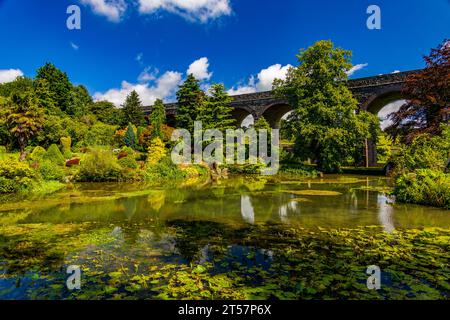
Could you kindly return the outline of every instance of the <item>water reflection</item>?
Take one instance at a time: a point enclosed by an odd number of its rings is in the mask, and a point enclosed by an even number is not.
[[[247,223],[254,224],[255,222],[255,214],[254,209],[252,205],[250,196],[246,195],[241,195],[241,213],[242,217]]]
[[[65,203],[61,205],[50,205],[34,209],[25,210],[19,215],[13,211],[2,212],[0,223],[7,222],[9,216],[14,216],[9,223],[76,223],[89,222],[113,224],[122,228],[128,224],[129,234],[135,223],[149,222],[156,227],[163,229],[166,221],[175,220],[209,221],[234,225],[266,223],[278,223],[289,224],[293,226],[314,227],[318,226],[343,228],[370,225],[382,225],[385,231],[391,232],[395,228],[450,227],[450,215],[448,210],[420,206],[392,204],[386,195],[369,187],[386,185],[386,180],[380,179],[351,178],[350,182],[340,183],[338,179],[318,179],[283,181],[268,178],[260,179],[238,177],[222,181],[220,185],[211,185],[200,187],[192,187],[148,190],[145,195],[130,196],[117,199],[84,203]],[[97,197],[97,189],[102,185],[91,185],[80,190],[81,195],[85,197]],[[299,196],[296,192],[308,189],[310,191],[335,191],[335,195],[312,194]],[[109,194],[115,194],[110,187]]]
[[[393,212],[394,210],[392,205],[388,203],[388,197],[385,195],[381,193],[377,195],[377,201],[379,210],[378,211],[378,216],[380,223],[383,227],[384,231],[390,233],[394,230],[395,230],[393,218]]]

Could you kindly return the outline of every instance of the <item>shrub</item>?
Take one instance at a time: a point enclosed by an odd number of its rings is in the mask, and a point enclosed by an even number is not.
[[[41,175],[44,180],[54,180],[61,181],[65,177],[64,170],[59,166],[54,163],[47,160],[40,163],[39,167],[39,171]]]
[[[450,174],[445,174],[439,171],[427,169],[419,169],[413,172],[400,175],[397,179],[394,191],[396,198],[399,202],[413,203],[438,207],[442,207],[450,209]]]
[[[7,151],[6,147],[4,146],[0,146],[0,153],[6,153]]]
[[[41,161],[44,156],[46,152],[46,151],[43,147],[39,146],[36,146],[33,150],[29,157],[29,159],[33,162],[37,162]]]
[[[100,150],[96,149],[92,150],[80,164],[80,170],[78,174],[77,179],[79,181],[105,182],[110,181],[118,181],[122,180],[123,176],[122,169],[117,160],[110,151],[106,150]]]
[[[62,151],[65,152],[70,152],[71,150],[71,148],[72,140],[70,136],[68,137],[61,137],[60,142],[62,147]]]
[[[187,172],[183,171],[176,165],[172,162],[170,157],[164,157],[158,162],[154,164],[147,163],[145,174],[146,180],[155,182],[163,180],[172,180],[183,179],[187,177]]]
[[[155,164],[163,158],[165,157],[166,153],[165,145],[159,137],[153,139],[148,149],[148,155],[147,160],[148,164],[153,165]]]
[[[114,135],[116,130],[116,126],[109,125],[99,122],[95,123],[86,134],[84,139],[84,143],[88,146],[108,146],[114,144]]]
[[[417,169],[429,169],[443,171],[450,153],[450,128],[446,128],[443,132],[441,136],[434,136],[432,137],[426,134],[423,134],[414,139],[410,145],[402,145],[399,151],[392,158],[394,165],[394,175],[398,175],[416,170]]]
[[[127,156],[122,158],[118,160],[118,162],[123,168],[136,169],[138,168],[138,164],[133,155],[129,155]]]
[[[65,165],[65,159],[63,155],[56,144],[52,144],[48,149],[46,153],[44,154],[43,159],[46,160],[53,162],[55,164],[63,166]]]
[[[19,191],[19,186],[16,181],[12,179],[8,179],[0,176],[0,194],[13,193]]]
[[[15,159],[9,158],[0,162],[0,193],[7,193],[16,192],[22,189],[29,189],[32,185],[33,180],[35,177],[35,173],[29,166],[26,162],[20,162]]]

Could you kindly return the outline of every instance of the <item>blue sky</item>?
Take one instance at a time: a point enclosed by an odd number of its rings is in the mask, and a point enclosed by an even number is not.
[[[150,103],[156,98],[171,99],[178,85],[185,77],[188,69],[198,77],[205,89],[213,82],[223,82],[232,94],[270,89],[272,78],[283,76],[288,65],[295,65],[298,50],[322,39],[331,39],[337,45],[353,51],[353,63],[361,67],[351,77],[361,77],[419,68],[423,66],[422,55],[450,36],[450,0],[373,0],[311,1],[289,0],[270,1],[260,0],[41,0],[0,0],[0,82],[8,81],[18,74],[34,77],[36,69],[48,61],[67,72],[72,82],[85,85],[96,99],[108,99],[119,105],[131,89],[136,89],[145,103]],[[369,30],[366,26],[367,6],[377,4],[381,10],[381,30]],[[68,30],[66,26],[67,7],[74,4],[81,8],[81,30]]]

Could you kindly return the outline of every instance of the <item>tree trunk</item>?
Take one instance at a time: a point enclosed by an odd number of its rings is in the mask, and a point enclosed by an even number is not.
[[[25,151],[25,147],[26,143],[25,142],[25,138],[23,137],[19,137],[18,141],[19,145],[20,151],[19,161],[25,161],[26,155]]]

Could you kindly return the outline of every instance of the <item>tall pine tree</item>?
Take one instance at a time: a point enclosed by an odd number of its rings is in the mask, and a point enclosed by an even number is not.
[[[132,123],[137,127],[143,124],[144,120],[144,114],[142,110],[142,103],[137,92],[134,89],[127,97],[124,104],[122,109],[123,113],[123,118],[124,124]]]
[[[227,129],[234,129],[235,120],[232,118],[231,113],[232,110],[230,106],[232,99],[227,93],[223,84],[213,84],[210,89],[210,96],[206,97],[205,102],[202,106],[199,114],[198,119],[202,121],[203,129],[217,129],[223,131]]]
[[[150,125],[152,126],[152,130],[151,137],[154,138],[158,137],[162,139],[162,126],[166,121],[166,117],[165,108],[162,100],[161,99],[157,99],[152,109],[152,112],[150,116]]]
[[[176,94],[178,104],[176,118],[177,127],[186,129],[193,133],[193,124],[197,117],[201,109],[204,102],[205,96],[204,92],[200,88],[199,82],[192,74],[188,74],[187,78],[183,84],[179,88]]]

